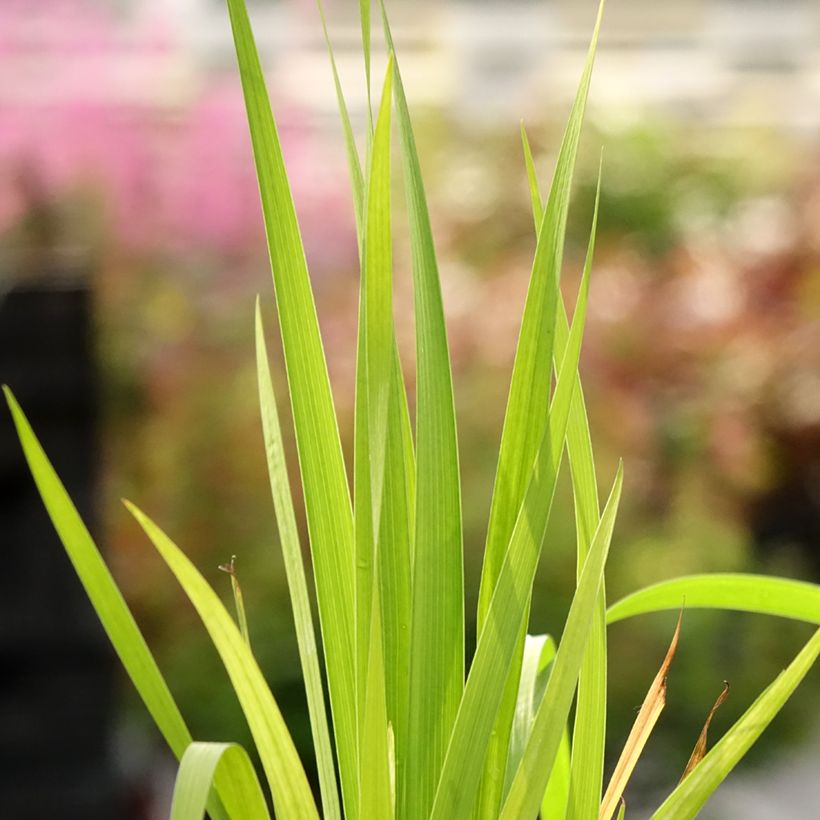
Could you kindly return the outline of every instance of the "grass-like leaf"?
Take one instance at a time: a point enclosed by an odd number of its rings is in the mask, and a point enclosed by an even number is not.
[[[595,812],[601,795],[606,722],[606,659],[605,586],[603,582],[579,680],[572,747],[572,769],[570,803],[567,813],[569,819],[590,817]],[[572,478],[577,540],[577,572],[579,576],[599,517],[599,503],[591,439],[581,381],[578,375],[567,427],[567,449]],[[522,123],[521,134],[536,229],[541,225],[543,212],[537,175],[526,131]],[[554,358],[556,374],[565,351],[569,332],[569,325],[563,300],[558,299],[555,329]],[[599,168],[593,224],[597,221],[597,211],[600,198],[601,172]],[[587,250],[587,266],[591,263],[592,241]]]
[[[130,502],[125,503],[178,580],[197,611],[225,667],[252,734],[270,786],[276,813],[279,817],[319,818],[304,770],[278,707],[250,650],[230,615],[216,594],[186,556],[154,522]]]
[[[373,148],[369,162],[365,208],[365,222],[362,247],[359,348],[357,353],[354,486],[356,549],[356,601],[357,679],[360,719],[364,711],[363,695],[368,675],[367,667],[370,650],[369,630],[372,619],[371,601],[375,572],[375,558],[382,511],[393,344],[392,297],[392,254],[390,168],[390,115],[392,95],[392,61],[388,67]]]
[[[282,153],[244,0],[227,0],[251,134],[272,269],[303,484],[340,771],[344,806],[348,817],[357,818],[358,793],[357,718],[355,677],[354,592],[354,539],[352,509],[326,363],[300,234]]]
[[[597,599],[612,536],[623,483],[623,467],[619,465],[618,472],[585,561],[542,701],[538,707],[525,751],[500,814],[502,820],[535,816],[548,783],[561,742],[593,619]]]
[[[133,616],[89,532],[42,448],[23,411],[9,388],[4,385],[3,390],[30,470],[53,525],[112,645],[150,714],[175,756],[180,759],[192,741],[191,735],[149,648]],[[216,799],[212,799],[209,809],[214,817],[225,818],[224,811]],[[223,798],[229,799],[223,787]]]
[[[368,446],[373,532],[378,534],[380,522],[384,479],[393,337],[391,200],[390,147],[393,62],[391,58],[388,64],[372,152],[366,203],[366,216],[362,278],[364,294],[366,384],[368,424]]]
[[[685,608],[713,608],[774,615],[820,625],[820,585],[789,579],[747,574],[712,574],[685,576],[654,584],[629,595],[612,605],[607,612],[607,620],[610,624],[636,615],[665,610]]]
[[[314,752],[316,759],[322,798],[323,814],[326,820],[338,820],[341,816],[337,783],[317,645],[304,565],[289,482],[284,448],[268,358],[260,306],[258,298],[255,313],[255,331],[258,387],[265,449],[271,489],[290,596],[302,672],[307,698]]]
[[[481,579],[477,617],[479,632],[483,626],[508,544],[528,486],[530,470],[537,452],[546,420],[554,353],[557,303],[561,301],[558,289],[572,180],[591,77],[603,9],[601,1],[585,65],[560,148],[548,200],[537,226],[537,242],[513,368],[494,484]],[[521,642],[518,655],[511,667],[503,701],[486,763],[480,798],[480,811],[485,814],[496,812],[501,800],[511,719],[517,690]],[[540,198],[534,185],[531,190],[534,205]]]
[[[432,817],[443,818],[465,816],[472,808],[477,798],[483,764],[508,681],[508,671],[515,658],[521,632],[525,628],[534,577],[549,516],[560,464],[570,406],[575,383],[588,299],[590,268],[587,264],[581,283],[569,341],[551,405],[547,425],[535,463],[523,507],[513,532],[484,627],[480,631],[476,650],[438,786]]]
[[[367,100],[367,109],[368,119],[372,124],[371,81],[371,0],[359,0],[362,47],[364,63]]]
[[[381,597],[379,593],[379,556],[388,429],[393,343],[392,295],[391,174],[390,151],[393,59],[388,64],[369,163],[362,262],[362,290],[360,318],[363,323],[364,356],[358,360],[364,367],[357,370],[357,395],[364,394],[366,400],[355,409],[366,414],[366,448],[356,454],[365,461],[358,468],[368,470],[366,485],[369,495],[368,502],[360,508],[358,493],[355,524],[371,536],[364,544],[370,547],[370,554],[360,555],[357,561],[357,650],[359,658],[360,750],[361,817],[389,817],[392,813],[388,743],[388,727],[382,630]],[[369,520],[361,521],[363,513]]]
[[[688,820],[695,817],[705,803],[771,722],[811,668],[820,653],[820,630],[818,630],[794,659],[762,693],[745,713],[680,784],[653,815],[653,820]]]
[[[376,582],[373,589],[368,661],[360,747],[361,761],[360,789],[361,795],[361,817],[390,818],[394,816],[394,805],[393,790],[394,776],[391,770],[391,755],[389,744],[390,735],[385,694],[385,680],[379,587]]]
[[[236,796],[236,812],[231,816],[233,820],[269,820],[268,807],[252,762],[242,747],[232,743],[194,742],[186,750],[180,762],[175,783],[170,816],[171,820],[202,820],[205,814],[207,799],[218,770],[222,772],[226,781],[230,782]]]
[[[415,506],[415,454],[405,386],[391,317],[392,361],[385,456],[383,511],[380,527],[379,579],[383,589],[381,596],[386,698],[389,720],[393,728],[395,768],[401,770],[405,760],[408,690],[413,530],[412,512]],[[364,305],[360,300],[359,334],[357,349],[357,381],[354,430],[354,487],[357,588],[365,593],[357,596],[357,645],[357,673],[362,681],[368,676],[363,666],[367,657],[368,600],[373,563],[373,543],[367,411],[365,326]],[[356,221],[360,256],[363,260],[364,210],[364,178],[346,102],[340,82],[321,0],[317,0],[332,71],[346,148]],[[363,25],[363,41],[369,55],[368,25]],[[373,124],[368,120],[368,145],[371,146],[370,133]]]
[[[571,761],[571,751],[569,731],[565,726],[549,779],[541,804],[541,818],[565,818],[567,813],[570,795]]]
[[[432,803],[438,777],[464,685],[464,593],[463,586],[461,496],[451,371],[437,263],[421,172],[399,65],[395,62],[394,97],[401,144],[410,228],[416,331],[416,466],[412,619],[410,627],[409,712],[414,718],[408,722],[407,765],[400,774],[399,805],[408,817],[425,816]],[[388,51],[396,53],[384,5],[380,3]]]

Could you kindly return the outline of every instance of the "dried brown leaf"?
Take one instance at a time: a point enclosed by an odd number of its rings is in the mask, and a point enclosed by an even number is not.
[[[665,705],[666,697],[666,682],[668,671],[677,649],[683,612],[681,610],[673,637],[665,657],[646,695],[615,768],[602,802],[599,816],[600,820],[610,820],[619,804],[626,786],[647,741]]]
[[[704,725],[681,778],[681,782],[686,778],[705,755],[707,748],[707,736],[709,727],[716,712],[728,696],[730,687],[728,682],[724,680],[724,688],[713,705],[707,717]]]

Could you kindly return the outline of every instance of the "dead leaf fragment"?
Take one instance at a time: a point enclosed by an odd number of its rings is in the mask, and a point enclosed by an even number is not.
[[[707,749],[707,734],[712,720],[717,710],[727,698],[729,693],[729,683],[724,680],[724,688],[713,705],[710,711],[681,778],[681,782],[688,776],[695,767],[704,757]]]
[[[665,705],[666,697],[666,681],[669,668],[676,652],[680,632],[683,611],[681,610],[673,637],[663,662],[649,689],[634,723],[615,768],[602,802],[599,816],[600,820],[610,820],[618,806],[630,777],[649,737]]]

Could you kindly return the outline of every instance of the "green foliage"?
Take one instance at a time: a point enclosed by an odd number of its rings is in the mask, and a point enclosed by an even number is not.
[[[812,584],[755,576],[690,576],[638,591],[606,610],[604,576],[624,479],[620,466],[604,509],[600,511],[589,424],[578,370],[592,267],[601,176],[583,274],[570,323],[559,286],[570,192],[603,6],[603,2],[546,203],[542,203],[534,161],[522,129],[537,241],[499,451],[479,598],[477,646],[466,680],[461,495],[450,357],[435,249],[411,120],[384,2],[379,2],[389,60],[375,124],[368,104],[366,155],[361,161],[322,14],[348,157],[361,262],[352,502],[309,275],[285,166],[244,0],[228,2],[261,194],[306,511],[321,638],[317,640],[259,306],[256,310],[257,369],[263,438],[309,709],[323,815],[328,818],[470,818],[595,817],[601,800],[606,709],[606,623],[647,612],[684,606],[740,609],[820,623],[820,592]],[[264,795],[244,749],[230,744],[194,742],[110,573],[10,391],[7,398],[29,466],[53,523],[124,666],[173,752],[181,759],[172,810],[174,820],[211,817],[247,820],[269,816]],[[319,812],[287,727],[246,639],[218,597],[182,551],[140,509],[128,506],[195,606],[224,664],[253,736],[278,818],[316,818]],[[784,704],[820,653],[820,632],[664,802],[656,817],[693,817]],[[527,636],[533,585],[565,449],[572,479],[577,539],[577,584],[561,639]],[[391,180],[391,115],[396,116],[409,220],[416,328],[416,419],[412,425],[393,324]],[[367,99],[370,104],[370,2],[360,2]],[[573,699],[577,704],[570,740],[568,721]],[[236,587],[241,626],[245,610]]]
[[[611,606],[607,613],[607,621],[611,623],[637,615],[656,611],[685,608],[725,609],[761,613],[794,619],[820,625],[820,585],[788,579],[745,574],[715,573],[676,578],[646,587],[624,598]]]
[[[244,815],[262,820],[270,817],[265,798],[253,765],[244,749],[236,744],[201,742],[192,742],[182,757],[176,779],[171,809],[171,820],[183,820],[194,817],[202,817],[206,809],[207,800],[214,782],[217,770],[221,770],[225,779],[232,785]]]

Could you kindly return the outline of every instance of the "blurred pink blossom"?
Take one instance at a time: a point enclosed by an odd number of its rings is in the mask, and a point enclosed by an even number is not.
[[[260,251],[262,234],[257,190],[239,81],[235,75],[187,79],[171,105],[159,102],[163,89],[139,88],[122,95],[124,57],[139,65],[158,54],[167,59],[149,76],[161,86],[166,71],[173,75],[186,58],[161,18],[129,19],[88,0],[44,0],[33,14],[29,3],[7,0],[0,5],[0,73],[17,81],[0,91],[0,234],[19,220],[30,205],[20,178],[32,179],[39,195],[58,202],[81,191],[91,190],[105,211],[104,226],[114,241],[135,249],[192,252],[197,258]],[[343,258],[355,252],[350,221],[341,216],[349,209],[344,174],[327,171],[328,153],[297,110],[286,110],[280,118],[283,147],[308,244],[321,261],[343,249]]]

